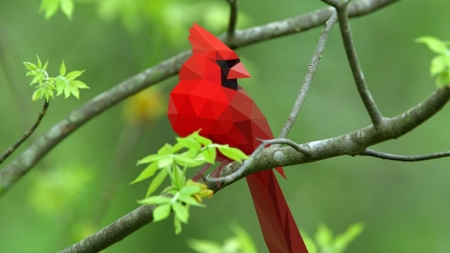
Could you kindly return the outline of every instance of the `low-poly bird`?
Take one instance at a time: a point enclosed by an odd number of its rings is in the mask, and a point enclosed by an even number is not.
[[[261,143],[256,139],[274,139],[266,118],[251,98],[237,82],[237,78],[246,78],[250,76],[235,52],[213,35],[195,23],[190,30],[189,40],[192,46],[192,54],[182,66],[179,75],[179,81],[170,94],[168,116],[173,129],[177,134],[183,137],[201,129],[200,134],[219,144],[227,144],[232,147],[238,148],[249,156]],[[278,183],[273,170],[265,170],[246,177],[265,241],[271,253],[302,253],[307,251],[304,243]],[[219,153],[216,160],[221,162],[219,169],[231,162],[228,158]],[[285,178],[282,167],[275,169]],[[217,168],[212,176],[217,176],[219,171]]]

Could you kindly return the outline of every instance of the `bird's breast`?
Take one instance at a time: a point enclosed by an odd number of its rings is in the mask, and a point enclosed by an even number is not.
[[[168,114],[171,125],[175,132],[181,136],[186,136],[197,130],[201,129],[200,134],[219,144],[229,144],[230,146],[238,148],[248,154],[252,153],[257,145],[256,138],[273,138],[267,122],[264,116],[250,97],[242,89],[236,90],[223,87],[205,80],[197,80],[196,82],[190,81],[180,81],[170,94]]]

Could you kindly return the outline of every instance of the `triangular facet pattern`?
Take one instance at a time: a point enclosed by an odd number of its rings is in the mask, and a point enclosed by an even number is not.
[[[182,65],[179,75],[180,81],[171,92],[168,111],[169,120],[175,132],[181,136],[186,136],[197,130],[201,129],[200,134],[219,144],[226,144],[239,149],[249,155],[261,144],[257,139],[272,139],[273,136],[267,121],[262,113],[254,102],[242,88],[234,81],[235,86],[223,84],[231,81],[223,78],[226,73],[231,78],[241,78],[248,74],[240,62],[232,60],[238,59],[236,53],[211,34],[199,26],[195,24],[190,30],[189,39],[193,48],[193,55]],[[264,238],[271,253],[308,253],[274,174],[273,170],[267,170],[250,175],[247,179]],[[212,175],[219,176],[222,166],[231,161],[219,152],[216,159],[222,163]],[[223,69],[224,65],[219,65],[218,60],[236,62],[229,71]],[[283,177],[284,175],[282,168],[275,168]]]

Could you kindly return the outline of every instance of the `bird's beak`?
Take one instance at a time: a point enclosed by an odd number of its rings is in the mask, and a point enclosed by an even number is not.
[[[233,79],[244,78],[248,78],[251,76],[240,61],[239,63],[232,67],[229,72],[227,79]]]

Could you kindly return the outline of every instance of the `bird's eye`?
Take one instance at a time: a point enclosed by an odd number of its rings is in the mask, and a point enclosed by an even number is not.
[[[232,60],[217,60],[217,62],[220,67],[229,69],[233,67],[235,65],[241,61],[238,59],[234,59]]]

